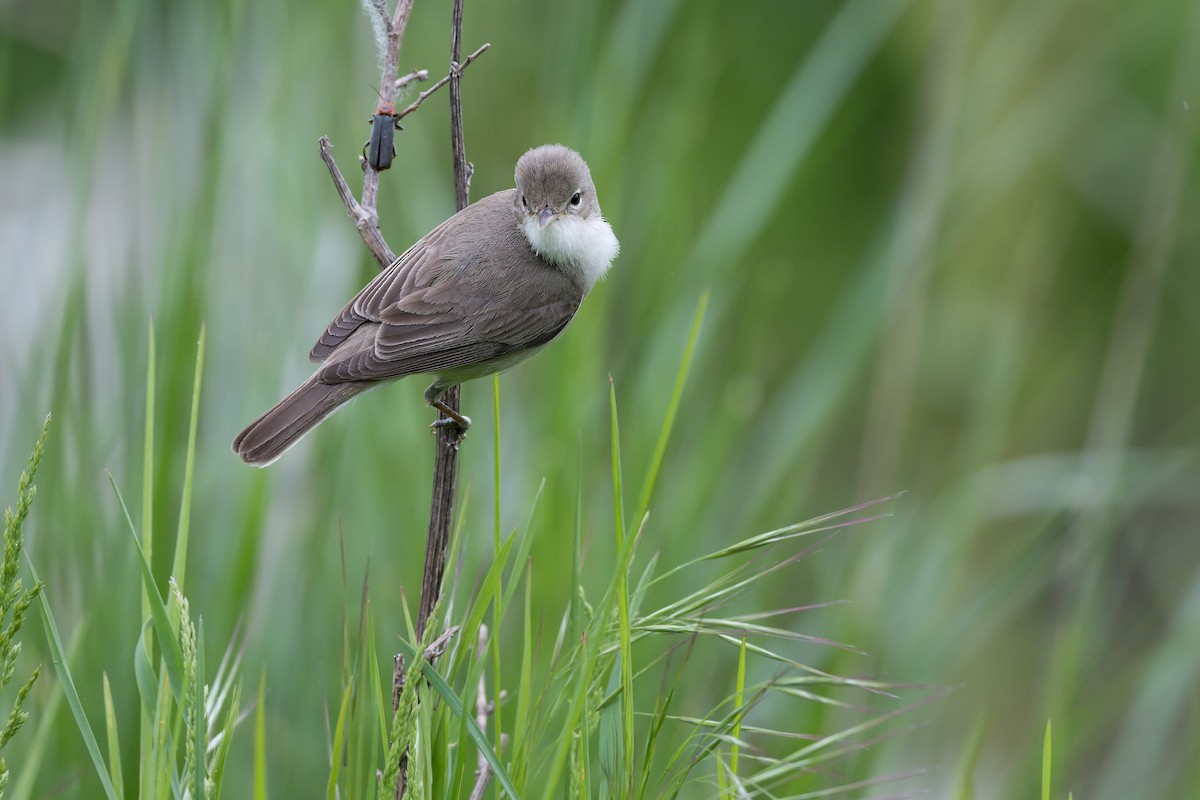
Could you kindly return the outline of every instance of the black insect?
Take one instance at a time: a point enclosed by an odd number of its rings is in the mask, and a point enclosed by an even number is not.
[[[364,147],[364,157],[371,167],[377,171],[389,169],[395,157],[394,140],[394,131],[401,128],[395,117],[394,105],[381,103],[377,108],[375,114],[371,120],[372,130],[370,138]]]

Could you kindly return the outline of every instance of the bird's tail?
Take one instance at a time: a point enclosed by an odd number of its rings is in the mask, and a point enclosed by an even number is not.
[[[279,456],[344,403],[374,385],[370,383],[345,383],[331,384],[323,383],[314,375],[240,433],[233,442],[233,451],[249,464],[264,467],[275,461]]]

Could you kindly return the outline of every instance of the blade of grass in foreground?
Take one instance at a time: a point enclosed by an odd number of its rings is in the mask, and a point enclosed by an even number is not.
[[[150,616],[160,639],[160,647],[173,694],[178,702],[183,703],[184,678],[183,659],[182,651],[173,629],[168,611],[154,581],[149,562],[138,538],[123,497],[112,475],[108,473],[109,480],[129,527],[130,534],[138,553],[145,593],[149,600],[151,612]]]
[[[37,719],[37,727],[30,745],[24,756],[19,775],[11,794],[4,795],[10,800],[30,800],[33,796],[33,788],[37,777],[42,774],[41,768],[51,734],[58,732],[55,724],[64,696],[63,692],[51,692],[49,698],[41,709]],[[73,661],[80,647],[82,626],[76,630],[68,649],[67,656],[68,661]]]
[[[48,601],[48,592],[44,590],[39,594],[43,625],[51,651],[54,668],[65,697],[74,717],[101,784],[109,800],[119,800],[105,764],[94,732],[88,721],[73,680],[53,614]],[[34,583],[40,580],[32,563],[27,557],[27,563]]]
[[[107,673],[102,674],[103,693],[110,769],[110,774],[114,789],[119,796],[124,796],[124,788],[121,767],[120,753],[117,720],[112,698],[111,688]]]
[[[253,800],[267,800],[266,737],[265,710],[265,666],[260,674],[255,713],[254,767]]]
[[[494,452],[494,508],[493,553],[499,554],[501,547],[501,456],[499,375],[495,374],[492,381],[493,392]],[[491,644],[493,673],[493,686],[498,687],[502,686],[500,648],[499,643],[503,610],[502,605],[503,590],[502,579],[497,581],[492,598],[493,615]],[[493,713],[496,748],[499,748],[503,729],[502,704],[497,702]],[[527,529],[526,536],[531,535]]]
[[[354,685],[352,680],[344,689],[330,750],[330,773],[327,786],[327,800],[334,800],[338,797],[337,788],[342,762],[343,745],[347,716],[349,712]]]
[[[142,478],[142,527],[143,545],[148,562],[152,558],[154,542],[153,528],[154,486],[154,474],[153,463],[155,436],[156,383],[156,342],[154,321],[152,317],[148,323],[148,343],[146,373]],[[139,786],[143,797],[155,795],[155,772],[152,766],[156,761],[152,747],[155,737],[153,709],[139,716],[140,733],[139,742]],[[149,664],[149,655],[153,647],[153,631],[145,631],[139,636],[138,651],[135,655],[135,674],[145,678],[144,671],[138,672],[139,668]],[[141,619],[145,620],[152,615],[148,589],[143,582],[140,592]],[[145,694],[149,687],[138,683],[144,707],[153,694]],[[144,662],[138,659],[139,654],[145,656]],[[157,686],[158,682],[156,678],[152,685]]]
[[[190,513],[194,479],[194,470],[200,396],[205,348],[206,329],[202,322],[197,343],[188,438],[185,462],[185,471],[171,576],[179,587],[181,593],[185,588],[185,577],[190,528]],[[178,623],[177,617],[173,614],[172,621]]]
[[[1042,763],[1042,769],[1041,796],[1042,800],[1050,800],[1052,753],[1052,736],[1051,721],[1048,720],[1044,736]]]
[[[190,714],[191,730],[185,733],[191,737],[194,750],[191,798],[203,800],[207,797],[206,788],[206,722],[204,710],[204,628],[202,617],[195,629],[195,648],[192,685],[188,689],[190,696],[187,701],[191,704]]]
[[[738,666],[734,699],[734,707],[738,709],[742,708],[744,704],[746,657],[746,635],[743,631],[739,653]],[[732,781],[736,782],[739,764],[739,747],[737,741],[741,735],[742,716],[738,716],[732,728],[731,735],[733,739],[730,752],[729,768]]]
[[[650,501],[682,397],[683,391],[692,361],[700,329],[709,300],[710,292],[706,287],[702,294],[696,310],[676,376],[674,385],[639,500],[636,513],[632,519],[640,521],[649,509]]]
[[[623,748],[619,787],[614,787],[616,796],[623,796],[631,790],[633,769],[632,765],[634,732],[633,715],[631,643],[630,632],[631,628],[628,589],[628,572],[625,566],[625,559],[621,558],[618,564],[618,603],[623,721]],[[613,479],[614,483],[614,510],[617,553],[624,555],[627,546],[624,518],[624,505],[619,438],[619,426],[614,383],[610,376],[610,395]]]

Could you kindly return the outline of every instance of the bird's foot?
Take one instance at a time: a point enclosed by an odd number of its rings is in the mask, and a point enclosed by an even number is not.
[[[450,408],[439,400],[432,403],[432,406],[442,413],[445,417],[440,417],[431,424],[431,430],[436,433],[438,429],[450,427],[456,427],[464,435],[470,428],[472,424],[470,418]]]

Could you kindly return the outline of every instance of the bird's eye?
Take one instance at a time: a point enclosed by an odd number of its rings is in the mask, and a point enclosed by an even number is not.
[[[576,191],[569,202],[573,206],[578,206],[581,201],[581,192]]]

